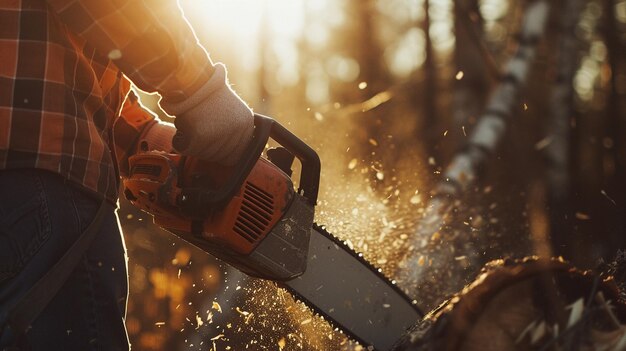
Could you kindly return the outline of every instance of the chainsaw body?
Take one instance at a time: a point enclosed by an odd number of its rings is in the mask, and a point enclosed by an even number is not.
[[[185,156],[155,151],[137,153],[129,159],[129,177],[123,180],[126,198],[141,209],[153,215],[156,224],[252,276],[279,281],[291,279],[305,272],[310,233],[313,222],[314,209],[319,181],[319,159],[314,151],[273,120],[263,116],[255,115],[255,136],[246,158],[233,169]],[[316,176],[301,180],[301,189],[296,193],[290,176],[294,154],[300,158],[304,172],[317,172]],[[281,148],[268,150],[268,158],[260,156],[269,136],[292,149]]]
[[[129,177],[124,179],[125,195],[132,203],[151,214],[158,225],[244,272],[252,276],[273,280],[332,324],[363,344],[382,351],[390,350],[407,329],[424,316],[412,300],[390,280],[345,243],[319,226],[312,224],[319,185],[320,165],[318,154],[279,124],[267,117],[255,115],[255,133],[249,149],[237,166],[228,168],[175,154],[159,152],[141,152],[129,159]],[[295,191],[291,176],[291,167],[295,157],[299,158],[302,168],[299,179],[299,190]],[[267,157],[261,156],[270,137],[280,144],[280,148],[266,150]]]

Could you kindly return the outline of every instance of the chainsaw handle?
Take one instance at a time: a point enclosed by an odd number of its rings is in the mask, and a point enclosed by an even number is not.
[[[317,200],[319,188],[321,165],[318,154],[309,146],[279,123],[268,117],[256,114],[254,118],[269,120],[272,125],[269,136],[300,160],[302,167],[299,184],[299,193],[305,197],[310,205],[315,206]]]
[[[270,137],[299,159],[302,165],[299,193],[305,197],[311,206],[315,206],[318,195],[321,165],[319,157],[316,152],[284,127],[273,119],[256,113],[254,119],[255,128],[252,140],[247,150],[234,168],[234,172],[230,178],[231,180],[218,190],[200,191],[190,188],[182,189],[179,199],[179,205],[183,211],[197,218],[204,218],[207,212],[224,207],[236,194],[254,167],[262,153]]]

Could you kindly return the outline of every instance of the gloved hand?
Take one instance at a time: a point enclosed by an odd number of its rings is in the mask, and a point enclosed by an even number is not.
[[[176,132],[176,130],[173,124],[166,122],[160,121],[147,127],[140,138],[138,145],[138,149],[141,151],[162,151],[170,153],[174,151],[172,140]]]
[[[195,93],[184,101],[172,103],[162,100],[161,105],[165,111],[176,116],[175,123],[177,132],[172,141],[174,148],[182,154],[226,165],[234,165],[241,157],[252,138],[254,127],[254,118],[251,110],[230,87],[226,75],[225,65],[217,64],[214,72],[210,79]]]

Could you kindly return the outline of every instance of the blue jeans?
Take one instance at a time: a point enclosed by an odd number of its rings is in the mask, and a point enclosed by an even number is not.
[[[129,345],[124,323],[128,289],[125,248],[113,206],[107,211],[102,225],[89,248],[62,288],[34,322],[25,336],[18,338],[5,326],[8,310],[68,249],[91,222],[99,206],[100,201],[54,173],[36,170],[0,170],[0,349],[16,342],[20,350],[129,350]]]

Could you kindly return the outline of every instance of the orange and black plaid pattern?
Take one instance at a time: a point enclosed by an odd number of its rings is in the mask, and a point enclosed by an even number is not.
[[[116,171],[112,131],[130,86],[126,76],[142,89],[151,92],[157,91],[170,100],[181,99],[197,90],[209,77],[213,70],[207,54],[197,43],[175,0],[0,0],[0,169],[17,168],[38,168],[53,171],[111,200],[116,200],[118,175]],[[115,140],[122,145],[129,145],[122,136]]]

